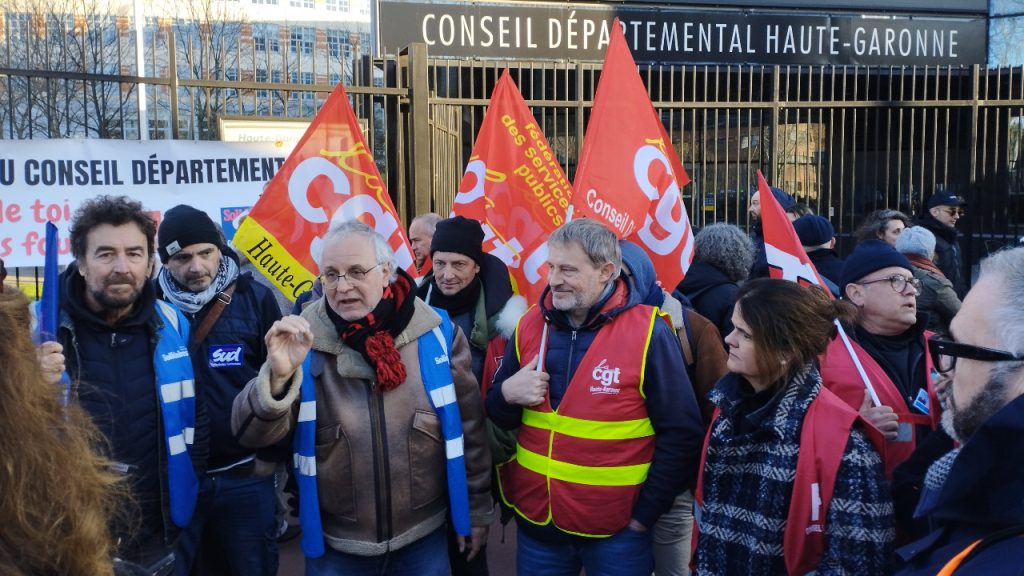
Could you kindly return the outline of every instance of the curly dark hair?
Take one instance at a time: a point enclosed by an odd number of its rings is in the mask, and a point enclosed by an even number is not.
[[[152,258],[155,253],[156,224],[152,217],[144,210],[141,203],[126,196],[101,195],[85,202],[75,211],[70,230],[70,240],[72,253],[77,260],[85,257],[88,233],[98,226],[106,224],[120,226],[131,223],[135,223],[147,238],[148,255]]]

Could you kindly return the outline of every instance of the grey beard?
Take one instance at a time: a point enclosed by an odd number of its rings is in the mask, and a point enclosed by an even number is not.
[[[965,443],[981,425],[1007,404],[1006,394],[1009,387],[1010,381],[1020,364],[1016,363],[1010,366],[997,366],[990,371],[989,378],[985,385],[968,405],[961,408],[957,406],[952,390],[948,396],[948,409],[943,412],[942,419],[943,429],[955,440],[961,443]]]

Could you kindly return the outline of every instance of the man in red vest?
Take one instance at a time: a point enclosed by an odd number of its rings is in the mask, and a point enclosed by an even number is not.
[[[941,410],[933,394],[934,382],[938,375],[931,367],[923,319],[918,318],[916,305],[919,283],[913,276],[911,262],[882,240],[864,240],[845,260],[839,284],[843,297],[860,309],[858,323],[850,336],[880,405],[876,405],[839,338],[831,344],[823,359],[821,371],[824,385],[854,408],[859,408],[862,415],[886,436],[886,453],[882,455],[887,472],[892,474],[893,494],[898,526],[912,537],[918,530],[912,527],[912,515],[927,467],[952,446],[950,438],[941,431],[931,432]]]
[[[488,415],[499,428],[518,428],[515,458],[498,467],[501,498],[516,511],[519,530],[517,558],[518,574],[577,574],[582,567],[587,574],[650,575],[653,566],[650,527],[672,504],[675,496],[694,483],[703,439],[701,415],[686,373],[680,346],[670,325],[619,277],[622,255],[615,235],[605,226],[591,219],[577,219],[555,231],[548,240],[548,285],[539,302],[521,320],[486,399]]]

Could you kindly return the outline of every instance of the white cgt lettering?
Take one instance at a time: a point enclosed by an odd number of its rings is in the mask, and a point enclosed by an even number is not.
[[[456,196],[454,200],[454,204],[470,204],[484,197],[485,191],[485,186],[486,164],[481,160],[477,159],[468,163],[464,176],[472,173],[475,177],[475,182],[473,188],[468,191],[460,191]]]
[[[293,172],[288,182],[288,191],[289,199],[298,214],[308,221],[315,224],[328,222],[327,211],[322,207],[314,207],[309,201],[309,188],[315,178],[322,176],[328,178],[333,186],[333,193],[343,196],[351,196],[351,187],[347,174],[331,161],[321,157],[312,157],[301,162]],[[397,231],[400,235],[399,224],[393,215],[387,212],[372,196],[361,194],[344,201],[330,219],[332,225],[369,215],[373,220],[374,224],[373,228],[385,238],[395,250],[396,262],[399,267],[405,269],[412,265],[413,257],[405,241],[392,242],[392,237]],[[310,254],[318,255],[322,249],[322,237],[315,237],[310,244]]]
[[[306,220],[315,224],[327,222],[328,218],[326,210],[322,207],[314,207],[309,201],[309,187],[317,177],[323,176],[329,179],[334,188],[334,193],[346,196],[350,195],[350,185],[347,175],[331,161],[321,157],[312,157],[304,160],[298,165],[291,175],[288,182],[288,193],[290,202],[298,213]]]
[[[663,151],[652,145],[645,145],[638,149],[634,159],[634,177],[642,192],[652,201],[657,202],[653,218],[647,213],[643,226],[637,233],[639,237],[652,252],[664,256],[672,253],[679,245],[689,225],[685,210],[679,207],[679,219],[675,219],[671,213],[682,202],[678,181],[674,176],[664,191],[659,191],[649,179],[651,165],[656,162],[660,163],[668,174],[672,174],[671,164]],[[667,231],[667,235],[659,239],[650,227],[656,222],[663,229]],[[682,255],[681,266],[685,269],[689,261],[689,251],[693,248],[688,246]]]

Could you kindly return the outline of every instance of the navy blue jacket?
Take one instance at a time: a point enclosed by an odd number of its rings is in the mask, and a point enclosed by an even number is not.
[[[840,281],[842,268],[844,263],[843,259],[839,257],[835,250],[829,249],[818,249],[808,253],[808,258],[814,266],[819,275],[837,285]]]
[[[124,537],[123,551],[159,537],[168,545],[178,531],[168,515],[169,496],[166,491],[166,458],[153,358],[155,343],[161,320],[155,312],[155,291],[152,283],[146,282],[133,313],[113,327],[88,308],[84,299],[85,283],[73,262],[61,275],[60,325],[56,339],[64,348],[67,370],[72,380],[71,399],[87,412],[108,442],[108,456],[128,474],[133,501],[133,513],[127,519],[128,525],[114,527],[115,537]],[[208,446],[207,433],[209,425],[202,402],[196,402],[196,425],[192,456],[198,475],[204,469]]]
[[[268,356],[264,339],[272,324],[281,318],[280,309],[273,293],[265,286],[259,283],[248,273],[238,275],[230,304],[225,307],[203,342],[191,342],[189,348],[194,368],[197,394],[203,399],[210,421],[210,451],[208,469],[214,470],[228,466],[253,455],[253,450],[242,446],[231,430],[231,412],[234,398],[257,373]],[[196,314],[184,314],[189,318],[193,333],[209,313],[215,301],[211,301]],[[270,452],[260,456],[270,461],[282,459]],[[235,355],[241,346],[241,354]]]
[[[955,459],[943,485],[937,490],[924,489],[917,514],[930,520],[932,531],[928,536],[898,550],[897,554],[903,563],[899,576],[934,575],[953,557],[976,540],[1003,529],[1024,525],[1024,405],[1024,396],[1020,396],[1003,408],[982,425],[964,445]],[[982,552],[961,567],[957,575],[993,574],[1006,575],[1024,575],[1024,539],[1018,536],[1001,542]]]
[[[689,299],[695,309],[699,314],[712,321],[718,329],[723,338],[727,337],[733,330],[733,325],[731,319],[732,313],[739,287],[736,283],[731,281],[721,270],[705,262],[694,262],[687,272],[683,280],[678,286],[678,290]]]
[[[648,415],[656,434],[656,443],[652,464],[633,511],[633,518],[650,528],[662,513],[668,510],[676,496],[688,488],[694,486],[703,443],[703,427],[700,411],[688,378],[678,339],[668,323],[659,321],[655,324],[646,360],[644,388]],[[556,409],[582,359],[602,326],[613,321],[618,314],[640,302],[638,295],[630,291],[626,304],[619,308],[603,310],[608,295],[594,306],[581,328],[573,329],[565,314],[557,310],[545,308],[549,291],[545,289],[540,306],[550,326],[544,366],[550,376],[549,390],[552,407]],[[503,382],[520,370],[513,337],[509,342],[501,365],[486,398],[488,416],[499,428],[512,429],[521,425],[522,408],[506,402],[502,394]],[[535,538],[550,542],[564,540],[570,536],[550,525],[540,527],[522,520],[517,526]],[[618,286],[624,286],[621,280],[616,280]]]

